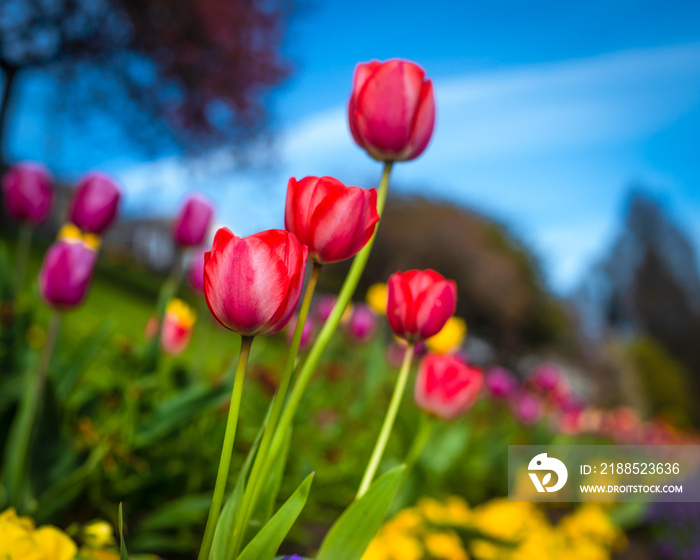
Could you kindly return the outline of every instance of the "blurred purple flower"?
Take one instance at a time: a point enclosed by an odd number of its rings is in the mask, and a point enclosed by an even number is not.
[[[97,251],[80,241],[70,240],[59,240],[50,247],[45,256],[39,275],[39,285],[41,295],[48,305],[58,310],[64,311],[72,308],[80,304],[86,296],[90,283],[97,258]]]
[[[315,307],[315,314],[318,319],[321,323],[325,323],[333,310],[336,302],[336,297],[329,295],[323,295],[318,298]]]
[[[522,393],[516,397],[513,403],[514,412],[521,423],[528,425],[533,425],[540,419],[542,410],[539,401],[532,395],[526,393]]]
[[[43,221],[50,213],[53,200],[53,179],[49,173],[43,165],[31,162],[20,162],[10,167],[3,177],[2,185],[6,210],[11,217],[18,221],[28,222],[35,225]]]
[[[307,317],[302,333],[299,349],[302,351],[308,349],[311,345],[313,341],[314,331],[314,326],[311,318]],[[291,345],[298,318],[298,314],[294,314],[285,329],[285,335],[288,345]]]
[[[545,392],[550,392],[555,390],[559,384],[561,379],[561,373],[557,365],[547,363],[537,367],[529,379],[532,385],[538,389]]]
[[[69,214],[69,221],[85,232],[100,235],[106,231],[116,218],[121,194],[115,182],[108,176],[102,173],[94,172],[83,177],[79,183],[72,197]]]
[[[507,399],[514,395],[518,388],[519,383],[516,377],[507,369],[500,367],[494,367],[487,371],[485,381],[485,385],[490,395],[495,398],[502,399]]]
[[[173,227],[173,237],[176,244],[185,247],[192,247],[202,244],[205,240],[213,217],[214,211],[212,206],[206,199],[199,195],[191,195],[185,202],[175,220]]]
[[[376,313],[366,304],[357,304],[354,307],[348,322],[345,326],[346,332],[355,340],[360,343],[365,342],[371,339],[377,331],[378,321]]]

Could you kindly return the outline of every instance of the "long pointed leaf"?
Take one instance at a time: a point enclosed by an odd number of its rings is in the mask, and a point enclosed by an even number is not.
[[[236,560],[272,560],[286,536],[306,504],[314,474],[311,473],[256,536],[245,548]]]
[[[120,539],[120,560],[129,560],[128,554],[123,534],[123,508],[122,503],[120,503],[118,513],[118,524]]]
[[[350,505],[332,527],[323,542],[317,558],[321,560],[360,560],[370,543],[377,533],[385,517],[402,479],[405,466],[401,465],[391,470],[378,479],[370,488],[364,496]]]

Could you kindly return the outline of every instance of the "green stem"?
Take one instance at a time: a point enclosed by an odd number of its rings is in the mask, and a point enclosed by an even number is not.
[[[33,231],[33,227],[31,223],[23,223],[20,227],[18,237],[16,263],[16,285],[18,291],[22,290],[24,279],[26,272],[30,249]]]
[[[406,467],[404,476],[407,476],[412,469],[422,452],[433,431],[434,423],[434,419],[425,413],[421,415],[420,426],[411,446],[404,462]]]
[[[233,555],[228,556],[235,559],[243,545],[247,527],[268,476],[262,476],[263,472],[267,472],[268,466],[274,463],[268,455],[269,450],[294,371],[298,352],[306,320],[308,315],[322,265],[318,263],[314,263],[304,297],[300,309],[290,348],[280,381],[280,385],[274,397],[269,418],[266,424],[260,446],[257,453],[241,503],[235,526],[234,537],[232,544]]]
[[[356,499],[361,498],[369,488],[373,480],[384,452],[394,424],[406,386],[414,353],[415,346],[411,343],[406,349],[403,361],[390,403],[377,441],[359,487]]]
[[[251,347],[254,337],[242,337],[240,350],[232,392],[224,439],[215,486],[202,544],[197,560],[208,560],[216,527],[221,510],[229,473],[239,413],[245,374]]]
[[[59,313],[53,311],[49,324],[45,343],[35,376],[27,385],[25,393],[15,420],[12,425],[8,439],[6,461],[6,487],[10,496],[11,503],[23,511],[27,487],[25,481],[30,465],[29,451],[31,438],[37,414],[59,330],[61,318]]]
[[[301,368],[296,381],[292,389],[274,437],[270,455],[270,462],[278,455],[284,442],[285,435],[292,422],[305,390],[322,355],[339,324],[345,310],[353,295],[366,264],[379,228],[378,224],[373,236],[363,249],[355,256],[351,267],[340,291],[334,308],[320,332],[305,361]],[[377,206],[377,212],[381,218],[388,191],[392,162],[385,162],[382,176],[378,191]]]

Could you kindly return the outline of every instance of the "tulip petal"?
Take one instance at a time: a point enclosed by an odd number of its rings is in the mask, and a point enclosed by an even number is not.
[[[432,136],[434,129],[436,116],[434,94],[432,80],[427,80],[422,87],[420,99],[411,130],[411,136],[407,147],[400,159],[405,161],[413,159],[421,155],[428,145]]]
[[[456,284],[451,281],[443,281],[434,284],[416,298],[416,322],[418,326],[420,338],[425,339],[435,335],[441,330],[447,321],[454,313],[456,309]]]

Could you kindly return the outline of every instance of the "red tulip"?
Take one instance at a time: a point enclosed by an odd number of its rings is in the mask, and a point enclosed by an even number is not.
[[[473,405],[480,393],[483,383],[483,374],[480,368],[470,366],[455,356],[447,354],[442,355],[428,354],[422,360],[419,366],[415,387],[415,399],[417,404],[426,411],[444,420],[452,420],[465,412]]]
[[[6,208],[9,215],[19,221],[24,221],[35,225],[43,221],[50,213],[53,200],[53,179],[49,173],[43,165],[30,162],[22,162],[11,166],[5,174],[2,183]]]
[[[204,275],[205,251],[198,249],[194,255],[190,258],[188,269],[188,279],[190,284],[193,289],[199,292],[204,291]]]
[[[169,355],[176,356],[182,353],[186,348],[190,341],[196,316],[193,310],[182,300],[175,298],[167,304],[161,335],[161,345],[165,353]],[[145,334],[147,338],[152,339],[159,335],[159,323],[157,318],[153,315],[146,324]]]
[[[435,105],[432,81],[425,78],[425,71],[415,63],[395,58],[383,63],[376,61],[358,65],[355,72],[352,93],[349,102],[349,126],[355,142],[377,161],[404,161],[416,158],[425,150],[431,138],[435,122]]]
[[[435,271],[429,269],[424,271],[411,270],[404,273],[398,272],[392,275],[388,280],[387,307],[387,318],[394,333],[400,337],[412,342],[429,338],[439,332],[456,310],[457,287],[454,281],[448,280]]]
[[[70,239],[60,239],[49,248],[45,256],[39,275],[39,284],[41,295],[48,305],[58,310],[64,311],[75,307],[81,303],[87,294],[97,257],[97,251],[82,240]]]
[[[298,240],[295,235],[282,230],[268,230],[243,238],[236,237],[228,228],[221,228],[216,234],[211,251],[205,254],[204,282],[205,297],[211,313],[225,327],[244,336],[270,335],[278,332],[288,323],[298,304],[302,289],[308,250]]]
[[[188,198],[184,204],[175,220],[173,228],[173,236],[176,244],[186,247],[191,247],[199,245],[204,242],[211,223],[214,211],[212,205],[205,199],[198,195],[193,195]]]
[[[332,177],[307,177],[299,181],[291,177],[288,184],[285,217],[285,228],[296,235],[301,243],[309,247],[309,258],[319,263],[329,263],[341,261],[353,257],[365,246],[372,236],[379,218],[376,207],[377,199],[377,189],[362,189],[358,187],[347,186]]]
[[[73,195],[69,215],[69,220],[78,227],[85,232],[101,235],[108,229],[116,218],[121,195],[119,189],[114,181],[106,175],[101,173],[90,173],[80,181]]]

